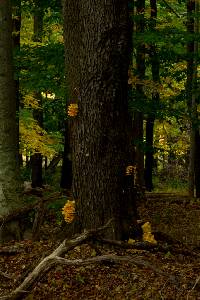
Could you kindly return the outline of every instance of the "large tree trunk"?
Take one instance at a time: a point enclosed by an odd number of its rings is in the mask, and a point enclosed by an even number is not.
[[[127,91],[128,71],[131,48],[131,26],[128,14],[128,0],[112,0],[104,1],[82,0],[78,1],[70,0],[64,0],[64,34],[66,57],[67,82],[69,86],[69,96],[79,106],[78,115],[71,120],[72,157],[73,167],[73,193],[76,203],[76,230],[80,231],[86,228],[96,228],[106,223],[109,219],[113,217],[113,225],[108,233],[108,237],[120,239],[124,237],[123,228],[128,227],[128,223],[124,224],[128,217],[134,219],[134,209],[133,184],[129,185],[126,174],[126,166],[133,164],[129,155],[129,132]]]
[[[16,112],[16,103],[15,86],[13,73],[12,50],[12,23],[10,1],[6,0],[2,0],[0,3],[0,72],[0,124],[1,131],[0,138],[0,212],[1,216],[4,216],[16,208],[20,206],[20,200],[18,196],[19,188],[19,176],[17,160],[17,147],[16,143],[17,139]],[[0,243],[9,238],[16,238],[18,235],[18,230],[11,236],[9,233],[9,226],[5,227],[4,224],[0,224]],[[17,230],[17,224],[12,223],[11,227],[15,227]]]
[[[42,165],[42,154],[40,153],[36,153],[31,156],[31,167],[32,171],[31,175],[32,185],[33,188],[37,187],[41,187],[43,186]],[[42,42],[43,22],[43,17],[44,13],[41,7],[40,6],[40,2],[39,0],[35,0],[34,22],[34,36],[33,38],[34,42]],[[40,107],[39,109],[34,109],[33,112],[33,118],[37,121],[39,126],[42,128],[43,126],[43,119],[42,100],[41,93],[37,91],[36,90],[35,95],[35,96],[38,101],[38,103]]]

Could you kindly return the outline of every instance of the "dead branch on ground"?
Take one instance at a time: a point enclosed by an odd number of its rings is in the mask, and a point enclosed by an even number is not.
[[[35,203],[33,203],[26,205],[25,206],[10,213],[3,217],[0,216],[0,223],[6,223],[14,219],[16,219],[20,218],[39,206],[42,203],[48,203],[53,201],[57,199],[62,197],[62,194],[59,192],[55,192],[48,196],[43,198],[44,197],[39,198]]]
[[[27,296],[31,289],[38,280],[53,267],[59,265],[71,265],[75,266],[86,265],[96,263],[104,263],[108,262],[113,263],[126,263],[135,265],[143,268],[147,268],[158,274],[166,277],[175,284],[178,284],[177,277],[167,274],[139,256],[127,256],[107,255],[97,256],[92,258],[86,259],[78,259],[72,260],[66,259],[62,257],[67,252],[75,247],[100,235],[102,231],[106,230],[109,227],[112,220],[108,220],[110,221],[104,226],[96,230],[92,230],[86,231],[74,238],[70,240],[65,240],[48,256],[43,259],[16,289],[9,295],[4,296],[0,297],[0,300],[14,300],[21,299],[26,296]]]
[[[62,258],[61,256],[68,252],[68,251],[72,249],[93,237],[95,235],[99,234],[103,231],[107,229],[109,227],[112,220],[109,220],[106,225],[96,230],[92,230],[86,231],[74,238],[70,240],[65,240],[48,256],[43,259],[35,268],[25,279],[19,287],[18,287],[9,295],[4,296],[0,297],[0,300],[14,300],[21,299],[26,296],[31,288],[37,281],[40,278],[51,269],[54,265],[58,263],[57,259],[54,258]]]

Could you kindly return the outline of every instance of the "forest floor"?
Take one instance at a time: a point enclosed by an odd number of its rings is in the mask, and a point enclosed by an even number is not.
[[[147,195],[147,201],[140,203],[139,209],[142,220],[150,222],[153,230],[161,232],[172,237],[172,239],[159,241],[158,245],[163,247],[156,247],[150,251],[146,250],[124,249],[114,246],[98,245],[98,255],[110,254],[122,256],[136,257],[144,261],[148,261],[152,268],[145,264],[143,267],[128,263],[108,264],[103,263],[99,264],[92,264],[85,266],[57,266],[49,271],[39,280],[30,293],[26,296],[26,300],[49,299],[47,300],[76,299],[112,299],[121,300],[126,299],[141,300],[150,299],[154,300],[159,299],[200,299],[200,202],[196,200],[191,200],[186,196],[178,194],[163,194],[153,193]],[[0,295],[8,294],[22,282],[27,275],[38,263],[43,258],[51,253],[60,243],[52,239],[56,230],[56,220],[52,218],[52,222],[46,221],[43,230],[43,239],[38,242],[33,242],[29,240],[7,243],[7,247],[15,246],[21,252],[11,255],[0,253]],[[97,254],[97,249],[90,244],[83,244],[69,251],[64,258],[73,259],[95,257]]]

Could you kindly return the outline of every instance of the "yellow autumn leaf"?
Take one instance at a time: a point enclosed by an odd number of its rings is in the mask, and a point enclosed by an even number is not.
[[[38,100],[36,99],[34,94],[32,93],[28,94],[26,94],[23,99],[23,103],[25,108],[40,109],[40,106]]]
[[[23,120],[20,120],[19,124],[20,138],[20,146],[22,150],[25,149],[33,153],[36,152],[40,153],[45,156],[49,157],[53,155],[55,155],[56,151],[55,150],[52,146],[55,142],[55,140],[48,135],[46,131],[39,126],[35,120],[30,118],[28,123]]]

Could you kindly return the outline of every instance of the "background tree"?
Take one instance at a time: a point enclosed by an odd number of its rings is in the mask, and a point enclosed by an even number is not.
[[[26,170],[22,168],[25,180],[30,180],[31,176],[30,167],[30,156],[35,153],[39,160],[39,164],[36,162],[34,170],[35,185],[41,185],[42,173],[42,164],[41,156],[46,157],[46,161],[49,166],[48,170],[43,170],[45,183],[52,183],[52,169],[55,173],[55,162],[59,162],[61,158],[59,158],[63,150],[62,141],[62,137],[64,130],[64,118],[66,115],[63,81],[64,71],[64,52],[62,32],[61,7],[54,2],[41,1],[32,6],[29,2],[22,2],[22,18],[21,41],[21,47],[20,51],[16,57],[16,64],[19,71],[20,85],[20,92],[22,96],[23,106],[20,110],[20,149],[27,161],[27,166]],[[33,41],[34,32],[34,28],[39,34],[40,41]],[[38,25],[38,19],[40,25],[42,23],[43,31],[34,25],[35,21]],[[41,33],[43,33],[43,38],[41,41]],[[37,34],[35,31],[35,37],[37,40]],[[42,21],[40,17],[42,10]],[[39,176],[36,175],[38,170]]]
[[[139,81],[136,83],[136,87],[135,92],[136,90],[135,99],[136,101],[144,103],[145,97],[144,89],[145,71],[145,44],[142,37],[145,31],[145,0],[139,0],[135,2],[136,8],[136,32],[139,37],[137,41],[136,48],[136,75]],[[134,132],[133,136],[136,149],[135,162],[137,166],[137,175],[136,182],[140,187],[144,187],[144,156],[143,133],[143,120],[144,118],[142,109],[136,109],[134,112],[134,119],[133,124]]]
[[[20,40],[21,20],[21,0],[14,0],[16,1],[12,1],[12,30],[13,44],[13,48],[15,52],[15,53],[19,53],[20,47]],[[20,85],[19,78],[19,71],[18,73],[16,69],[15,72],[15,82],[16,102],[16,114],[18,127],[17,132],[17,136],[18,152],[18,161],[19,165],[22,165],[23,161],[22,156],[20,152],[19,145],[19,108],[21,104],[20,103],[20,88],[19,83]]]
[[[199,46],[199,41],[198,37],[200,32],[199,31],[199,1],[195,1],[195,13],[194,32],[195,36],[194,47],[194,95],[197,108],[200,102],[200,95],[198,86],[199,86],[198,66]],[[200,196],[200,179],[199,181],[200,175],[200,158],[199,154],[200,148],[200,132],[199,121],[198,110],[197,112],[197,124],[195,132],[195,168],[194,166],[195,179],[196,197],[199,198]]]
[[[44,13],[43,8],[40,4],[40,1],[35,0],[34,3],[35,7],[34,12],[33,36],[33,41],[39,43],[43,42],[42,41],[43,27],[43,21]],[[37,152],[31,156],[32,183],[32,187],[42,187],[43,183],[42,160],[43,160],[42,155],[41,153]],[[37,99],[38,104],[38,108],[33,109],[33,117],[37,122],[40,127],[43,128],[43,118],[42,99],[41,92],[36,90],[35,94],[35,98]]]
[[[17,161],[17,137],[16,114],[16,100],[13,68],[12,53],[12,25],[11,6],[10,1],[5,0],[0,2],[0,63],[1,67],[0,76],[0,87],[1,91],[0,96],[0,124],[1,128],[0,143],[0,212],[1,216],[4,216],[20,206],[21,204],[18,193],[19,193],[19,171]],[[13,221],[8,225],[2,224],[0,228],[0,242],[2,242],[6,239],[14,239],[19,238],[19,224]]]
[[[156,116],[156,110],[158,107],[160,98],[159,94],[158,87],[160,80],[159,70],[160,68],[159,56],[158,49],[155,43],[151,43],[149,46],[149,53],[150,61],[151,65],[152,79],[155,85],[155,89],[152,93],[152,111],[148,115],[146,119],[146,146],[145,157],[146,155],[145,162],[145,185],[147,191],[153,191],[153,172],[154,156],[153,158],[154,151],[153,146],[154,128],[154,124]],[[151,15],[149,25],[151,33],[155,33],[156,24],[157,20],[157,0],[150,0]]]
[[[195,22],[194,18],[195,6],[195,1],[192,1],[188,0],[187,3],[187,30],[190,35],[189,42],[188,40],[187,47],[187,82],[186,86],[187,92],[188,110],[190,115],[191,121],[190,145],[189,168],[189,194],[194,197],[195,179],[195,170],[194,172],[195,164],[195,135],[196,127],[195,129],[196,117],[196,102],[194,92],[194,55],[195,49],[194,44],[195,46],[194,37],[194,26]]]

